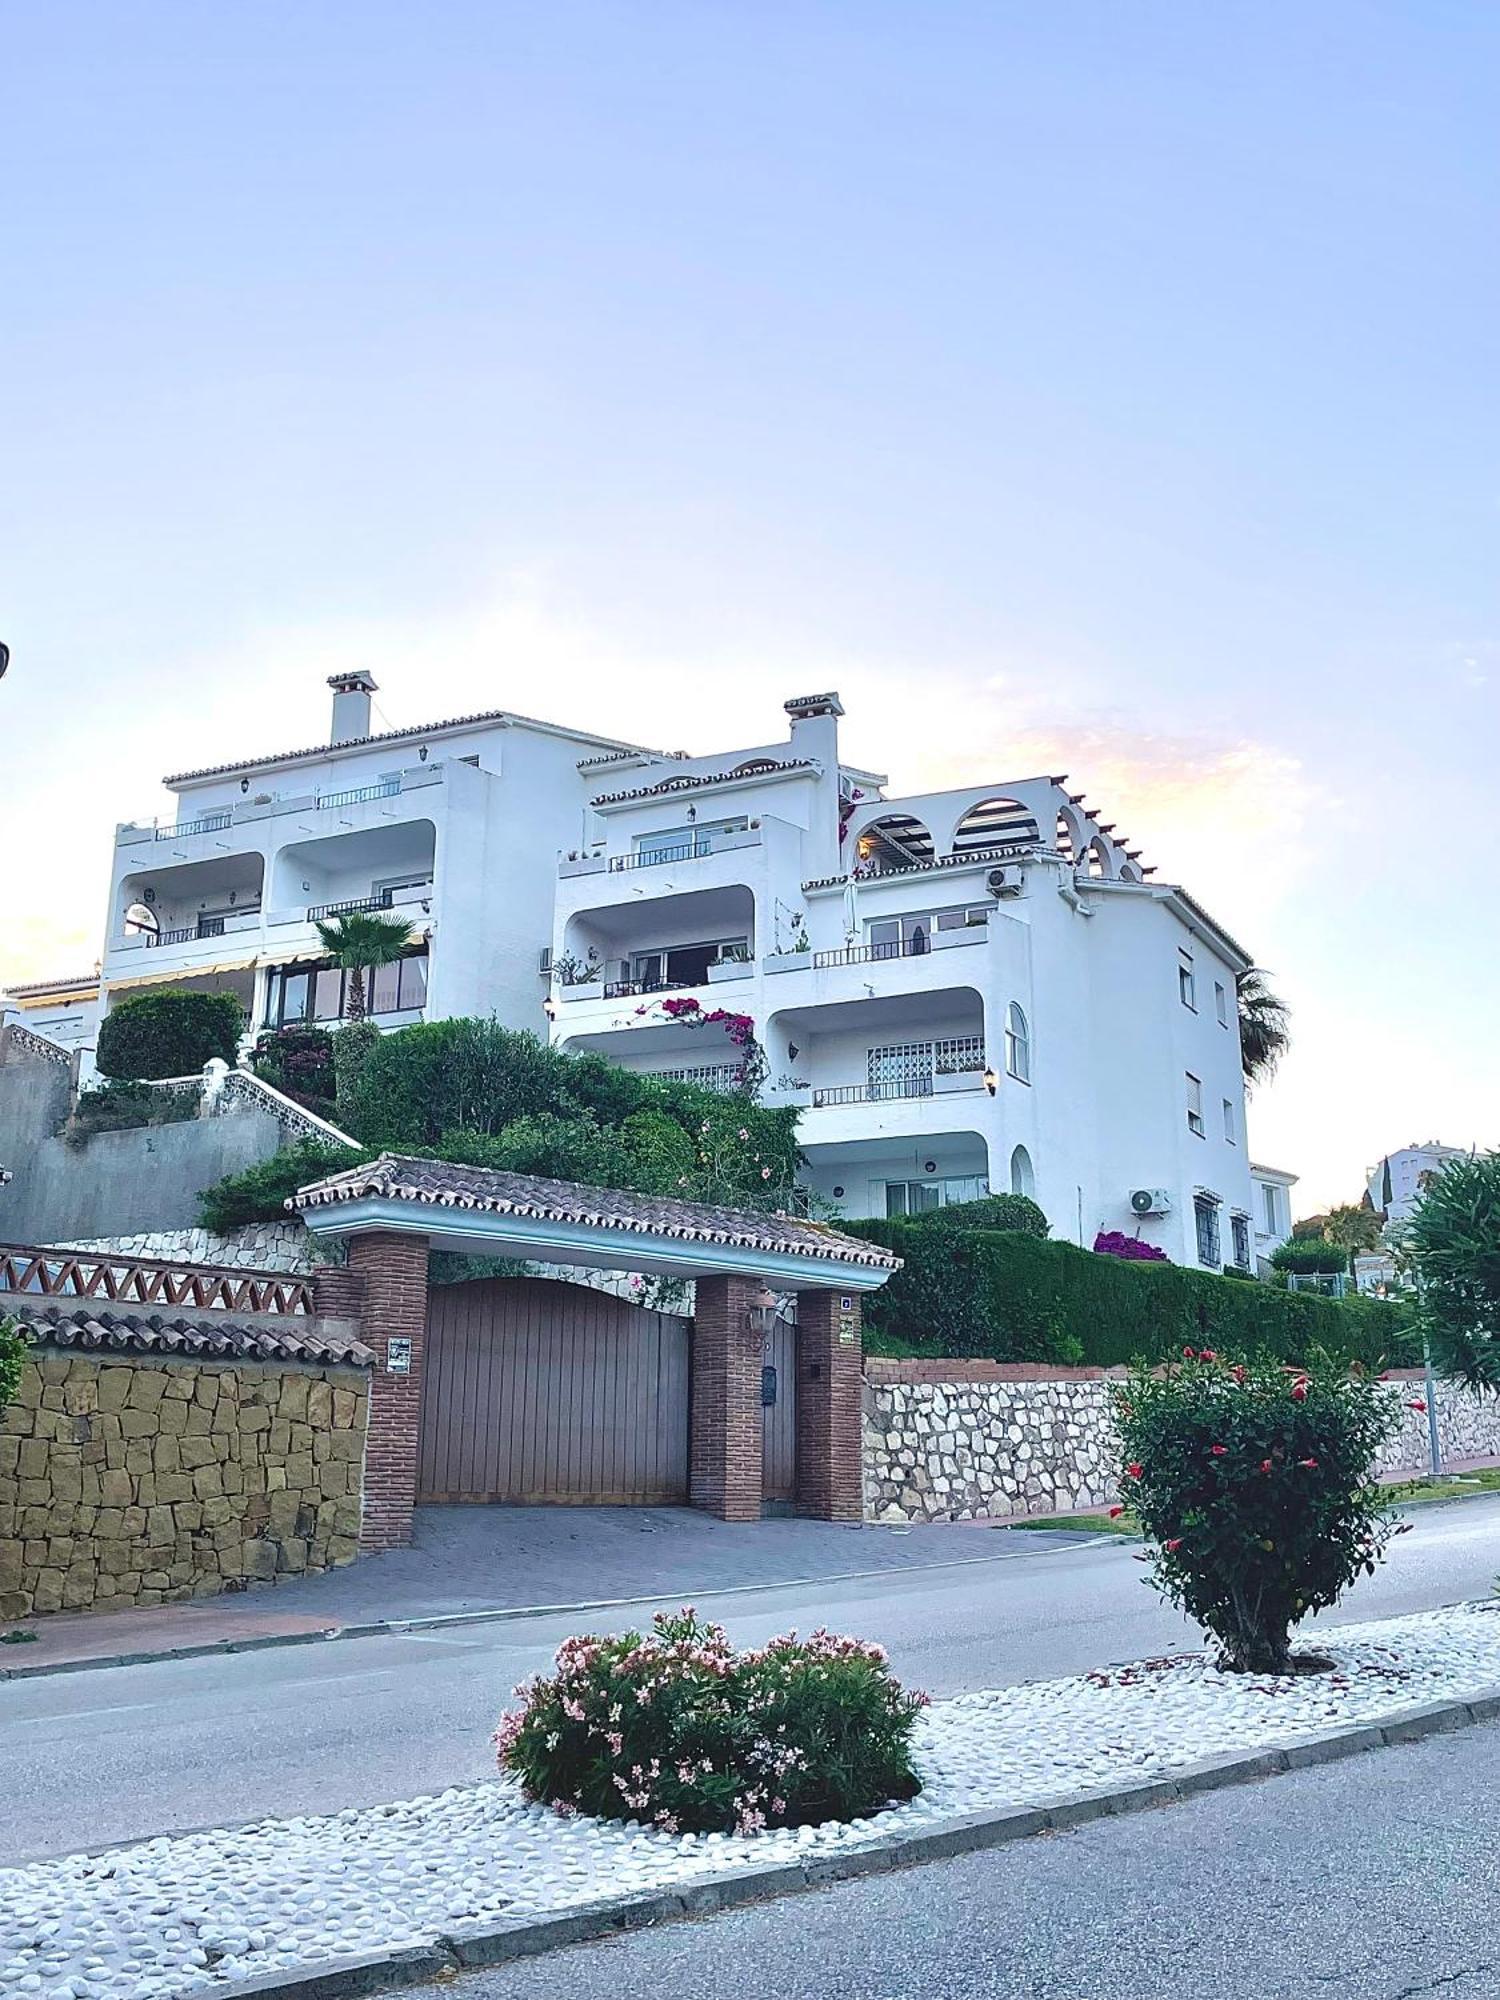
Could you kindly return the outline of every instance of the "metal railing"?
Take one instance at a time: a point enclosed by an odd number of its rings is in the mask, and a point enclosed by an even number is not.
[[[369,785],[334,793],[314,795],[313,810],[319,810],[348,806],[376,799],[399,795],[402,788],[400,778],[392,778]]]
[[[606,864],[607,872],[617,872],[702,858],[721,850],[709,839],[689,841],[680,845],[643,848],[629,854],[609,857]]]
[[[934,1093],[932,1076],[928,1075],[884,1082],[813,1089],[812,1106],[817,1107],[931,1097]]]
[[[227,920],[222,916],[200,918],[194,925],[144,934],[147,947],[157,947],[225,936]],[[249,910],[242,914],[255,914]]]
[[[208,813],[188,821],[181,821],[166,827],[157,827],[154,831],[154,840],[159,841],[187,837],[204,832],[221,830],[231,825],[232,815],[230,808]]]
[[[345,900],[309,907],[306,912],[307,921],[315,922],[347,914],[380,912],[392,909],[394,901],[394,890],[385,890],[369,897]]]
[[[617,999],[677,990],[705,982],[678,978],[669,978],[655,981],[628,980],[604,982],[603,999]]]

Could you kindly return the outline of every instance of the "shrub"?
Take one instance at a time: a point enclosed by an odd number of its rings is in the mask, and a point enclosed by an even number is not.
[[[331,1039],[334,1073],[334,1096],[340,1120],[347,1123],[346,1108],[356,1103],[360,1077],[371,1052],[383,1039],[380,1030],[370,1021],[362,1019],[346,1022]]]
[[[1111,1366],[1178,1355],[1185,1343],[1243,1353],[1264,1349],[1292,1361],[1306,1358],[1319,1349],[1374,1370],[1418,1360],[1408,1308],[1383,1301],[1289,1293],[1163,1262],[1142,1263],[1095,1255],[1069,1243],[1010,1233],[935,1230],[907,1221],[862,1221],[840,1225],[853,1234],[884,1244],[903,1258],[903,1268],[864,1302],[869,1350],[1017,1361],[1044,1360]]]
[[[232,993],[157,991],[120,1001],[99,1025],[96,1053],[97,1068],[106,1076],[127,1079],[156,1079],[193,1074],[215,1057],[233,1066],[244,1021],[243,1006]]]
[[[127,1129],[138,1129],[189,1121],[197,1116],[201,1097],[195,1091],[158,1089],[141,1080],[115,1079],[95,1088],[80,1091],[64,1134],[70,1144],[78,1145],[97,1133]]]
[[[255,1074],[278,1089],[321,1114],[327,1111],[335,1097],[335,1069],[334,1038],[327,1030],[309,1025],[293,1025],[263,1032],[257,1039],[251,1055],[251,1066]]]
[[[199,1196],[199,1222],[202,1227],[219,1233],[256,1221],[287,1221],[286,1200],[301,1186],[374,1159],[374,1153],[326,1143],[306,1141],[284,1150],[246,1170],[224,1178],[203,1190]]]
[[[1500,1390],[1500,1153],[1453,1160],[1427,1184],[1408,1230],[1408,1249],[1422,1284],[1420,1315],[1435,1365],[1445,1374],[1477,1388]]]
[[[18,1390],[25,1361],[28,1342],[13,1319],[0,1318],[0,1413],[13,1400]]]
[[[1235,1671],[1283,1673],[1290,1669],[1289,1632],[1306,1614],[1332,1606],[1361,1571],[1371,1573],[1393,1527],[1370,1477],[1374,1454],[1399,1421],[1391,1392],[1322,1358],[1295,1374],[1268,1356],[1232,1366],[1206,1351],[1160,1374],[1139,1369],[1114,1398],[1124,1468],[1120,1493],[1153,1543],[1153,1581],[1171,1600],[1219,1641],[1225,1666]]]
[[[1129,1236],[1120,1231],[1101,1232],[1097,1234],[1092,1247],[1095,1254],[1114,1256],[1127,1261],[1144,1262],[1170,1262],[1164,1250],[1136,1236]]]
[[[927,1697],[905,1692],[888,1672],[884,1649],[819,1631],[803,1642],[788,1634],[757,1650],[735,1653],[721,1627],[701,1621],[689,1610],[655,1616],[651,1633],[569,1639],[558,1651],[553,1675],[517,1688],[525,1706],[503,1718],[495,1740],[500,1767],[517,1775],[528,1797],[568,1811],[650,1823],[670,1832],[738,1832],[865,1816],[920,1790],[910,1756],[911,1728]]]
[[[926,1226],[953,1229],[978,1229],[1022,1233],[1043,1239],[1049,1235],[1050,1227],[1044,1212],[1030,1197],[1014,1194],[1000,1194],[983,1197],[969,1202],[946,1205],[910,1218]]]
[[[1269,1262],[1277,1271],[1299,1274],[1345,1274],[1349,1268],[1349,1251],[1322,1238],[1289,1239],[1270,1254]]]

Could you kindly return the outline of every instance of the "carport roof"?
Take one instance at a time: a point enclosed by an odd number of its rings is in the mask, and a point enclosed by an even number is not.
[[[512,1222],[519,1253],[525,1255],[530,1224],[563,1231],[586,1263],[609,1262],[618,1268],[675,1267],[764,1269],[766,1275],[780,1275],[800,1264],[843,1267],[861,1289],[880,1282],[902,1262],[889,1251],[816,1222],[689,1201],[662,1198],[451,1163],[384,1154],[373,1162],[344,1171],[299,1190],[286,1205],[307,1215],[311,1227],[337,1233],[341,1216],[313,1217],[310,1210],[357,1209],[365,1228],[391,1227],[401,1205],[467,1213],[474,1218],[473,1233],[494,1239]]]

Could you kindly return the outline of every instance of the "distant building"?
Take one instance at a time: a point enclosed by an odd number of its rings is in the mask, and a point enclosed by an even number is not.
[[[1385,1215],[1388,1224],[1402,1225],[1409,1220],[1418,1204],[1427,1177],[1440,1174],[1449,1162],[1466,1156],[1466,1149],[1446,1146],[1436,1142],[1414,1143],[1387,1155],[1367,1172],[1367,1192],[1371,1207]]]
[[[1257,1267],[1267,1261],[1274,1250],[1291,1237],[1291,1190],[1300,1177],[1294,1173],[1251,1162],[1250,1166],[1254,1211],[1254,1244]]]
[[[67,1049],[93,1049],[99,1016],[100,978],[97,971],[89,974],[16,984],[0,991],[0,1022],[11,1021]]]

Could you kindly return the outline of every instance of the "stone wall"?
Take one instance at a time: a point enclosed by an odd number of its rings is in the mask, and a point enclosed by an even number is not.
[[[89,1239],[73,1239],[51,1247],[210,1266],[220,1268],[309,1273],[321,1259],[313,1249],[311,1236],[300,1221],[250,1224],[225,1234],[197,1228],[184,1228]]]
[[[1101,1506],[1115,1500],[1116,1447],[1110,1414],[1110,1387],[1125,1371],[1051,1369],[1033,1364],[887,1360],[871,1357],[866,1362],[864,1453],[866,1519],[891,1522],[1013,1517]],[[1449,1465],[1500,1460],[1500,1398],[1480,1396],[1440,1383],[1435,1397],[1444,1460]],[[1388,1391],[1400,1407],[1402,1427],[1374,1467],[1381,1477],[1425,1475],[1429,1467],[1427,1417],[1409,1405],[1423,1399],[1421,1375],[1391,1376]]]
[[[0,1413],[0,1616],[153,1603],[244,1588],[248,1583],[350,1562],[358,1549],[369,1373],[356,1367],[300,1367],[283,1363],[92,1356],[38,1348],[27,1361],[15,1403]]]

